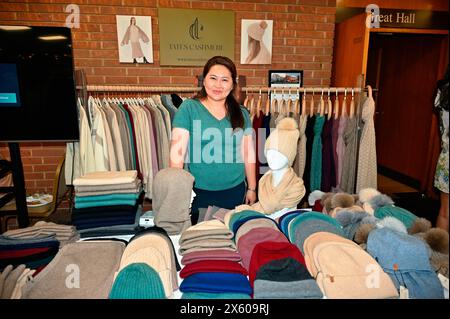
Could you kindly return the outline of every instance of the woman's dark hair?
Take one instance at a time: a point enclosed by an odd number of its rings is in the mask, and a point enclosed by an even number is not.
[[[229,95],[227,96],[226,101],[227,114],[229,117],[233,130],[240,128],[244,129],[244,119],[239,103],[236,98],[237,90],[237,74],[236,67],[232,60],[226,57],[222,56],[214,56],[207,61],[203,69],[203,81],[205,80],[206,76],[211,68],[215,65],[222,65],[230,71],[233,83],[233,88]],[[207,97],[206,89],[205,89],[204,84],[201,89],[194,97],[196,99],[203,99]]]
[[[447,69],[444,78],[438,81],[437,86],[437,88],[440,92],[439,105],[438,107],[443,109],[448,112],[449,108],[448,92],[449,86],[449,66],[447,66]]]

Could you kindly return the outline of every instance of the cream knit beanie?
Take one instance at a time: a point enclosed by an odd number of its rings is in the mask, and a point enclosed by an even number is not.
[[[300,134],[298,128],[297,122],[292,118],[284,118],[279,122],[274,130],[270,134],[266,141],[264,151],[264,153],[267,157],[267,151],[270,149],[277,150],[288,158],[289,162],[289,166],[293,166],[292,165],[297,154],[297,143]]]
[[[261,41],[265,31],[268,25],[266,21],[262,20],[262,21],[250,24],[247,29],[247,32],[250,37],[256,40]]]

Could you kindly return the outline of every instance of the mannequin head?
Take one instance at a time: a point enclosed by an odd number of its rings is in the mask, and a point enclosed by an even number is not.
[[[264,150],[267,159],[267,150],[275,150],[284,155],[288,160],[288,165],[291,167],[297,154],[297,142],[299,138],[299,132],[297,122],[292,118],[284,118],[279,122],[274,130],[270,134],[266,141]]]
[[[279,170],[285,168],[287,168],[289,164],[289,160],[288,159],[285,155],[278,151],[273,149],[268,149],[266,153],[266,156],[269,168],[272,170]]]

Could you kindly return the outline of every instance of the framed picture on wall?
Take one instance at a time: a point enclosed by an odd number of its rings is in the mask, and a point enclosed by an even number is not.
[[[122,16],[116,15],[119,56],[119,63],[153,63],[152,33],[151,16]]]
[[[298,88],[303,86],[303,70],[269,70],[269,77],[268,82],[270,87],[287,87]]]
[[[269,70],[269,77],[268,79],[269,87],[274,88],[288,88],[288,91],[278,90],[272,91],[270,95],[271,101],[274,99],[278,100],[287,99],[295,100],[300,98],[301,93],[294,89],[303,87],[303,70]],[[293,90],[289,91],[291,87]]]
[[[273,24],[273,20],[249,20],[243,19],[241,22],[241,64],[271,64],[272,56],[272,44]]]

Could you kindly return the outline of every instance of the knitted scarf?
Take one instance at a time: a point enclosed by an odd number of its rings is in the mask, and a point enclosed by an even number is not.
[[[303,197],[305,193],[305,188],[303,184],[303,180],[297,176],[292,168],[288,168],[279,184],[274,189],[272,182],[272,172],[269,171],[263,175],[259,182],[259,188],[258,192],[259,201],[251,206],[253,210],[259,211],[266,214],[271,214],[284,208],[296,207]]]

